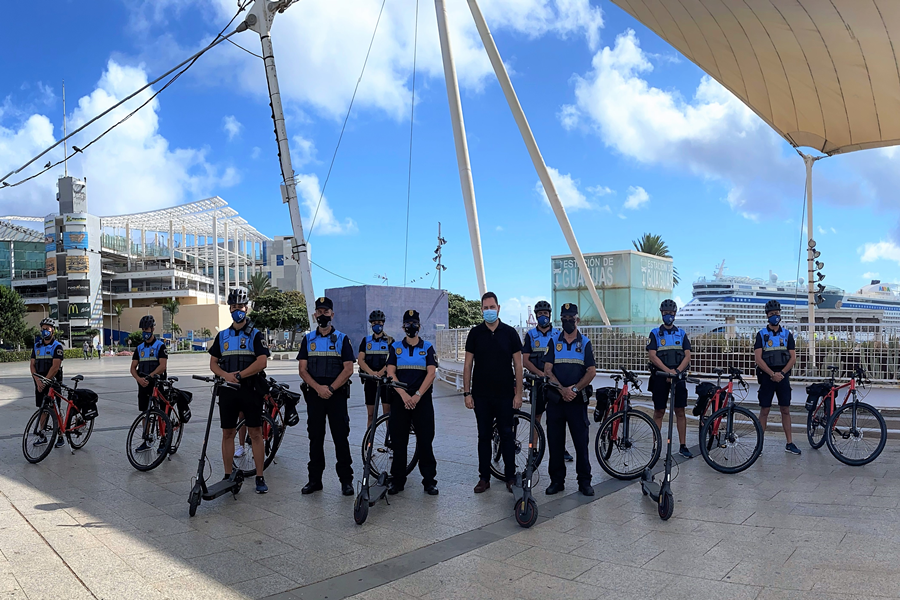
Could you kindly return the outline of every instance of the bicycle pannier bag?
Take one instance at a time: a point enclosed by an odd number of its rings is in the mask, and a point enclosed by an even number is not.
[[[300,423],[300,418],[296,407],[300,400],[300,395],[292,392],[285,391],[280,394],[285,408],[285,424],[292,427]]]
[[[95,392],[89,389],[75,389],[73,396],[73,400],[76,406],[82,412],[82,417],[86,420],[92,419],[97,417],[99,413],[97,408],[98,396]]]
[[[594,421],[598,423],[602,421],[610,405],[615,401],[617,392],[615,387],[601,387],[596,392],[596,407],[594,413]]]
[[[708,403],[719,388],[712,382],[702,382],[696,386],[695,391],[698,397],[697,402],[692,412],[694,416],[701,416],[705,411]]]
[[[192,400],[192,393],[188,391],[172,388],[173,399],[179,414],[179,419],[183,425],[184,424],[188,423],[192,415],[189,406]]]
[[[830,382],[821,382],[807,386],[806,390],[808,395],[805,406],[807,411],[810,412],[814,411],[820,399],[831,391],[831,386]],[[825,406],[826,413],[830,411],[830,406]]]

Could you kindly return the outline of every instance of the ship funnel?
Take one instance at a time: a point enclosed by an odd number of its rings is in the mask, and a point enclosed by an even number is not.
[[[774,273],[770,270],[769,273],[769,279],[770,283],[775,284],[778,280],[778,275]]]
[[[876,285],[881,283],[881,281],[879,280],[871,280],[871,284],[869,285]]]

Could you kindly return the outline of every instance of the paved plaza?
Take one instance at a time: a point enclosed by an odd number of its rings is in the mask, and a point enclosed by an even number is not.
[[[129,357],[64,361],[66,377],[80,373],[101,398],[99,419],[87,447],[71,456],[67,448],[56,449],[39,465],[28,465],[21,454],[21,432],[35,407],[26,363],[0,366],[0,530],[0,597],[37,599],[338,598],[402,600],[451,598],[482,599],[706,598],[827,600],[900,597],[900,472],[897,440],[891,438],[882,456],[868,467],[844,467],[825,449],[811,451],[801,431],[794,433],[803,456],[785,455],[782,431],[774,429],[759,461],[744,474],[718,475],[699,458],[680,463],[673,488],[677,502],[673,519],[662,522],[654,504],[642,498],[638,484],[609,479],[592,457],[596,497],[586,498],[577,493],[573,465],[565,493],[550,498],[542,493],[549,482],[544,458],[537,496],[541,518],[531,530],[521,529],[512,518],[512,497],[498,481],[483,495],[471,493],[477,479],[474,414],[464,408],[461,393],[441,382],[435,387],[439,497],[424,495],[415,471],[402,494],[372,508],[367,522],[359,527],[352,519],[353,497],[341,497],[329,436],[324,491],[307,497],[299,493],[306,481],[307,443],[305,420],[289,430],[276,462],[265,473],[271,492],[257,496],[248,481],[235,501],[229,496],[201,504],[194,519],[188,516],[187,496],[196,472],[210,387],[189,377],[193,373],[207,374],[208,358],[202,354],[170,357],[170,374],[181,377],[179,387],[194,392],[193,416],[177,454],[154,471],[140,474],[128,464],[124,438],[136,414],[136,385],[128,374]],[[355,476],[361,473],[359,444],[366,424],[362,388],[355,377],[350,404]],[[298,389],[295,361],[271,361],[268,374]],[[212,483],[222,477],[217,418],[209,451]],[[689,424],[689,445],[696,445],[696,422]],[[795,404],[802,404],[801,385],[795,385]]]

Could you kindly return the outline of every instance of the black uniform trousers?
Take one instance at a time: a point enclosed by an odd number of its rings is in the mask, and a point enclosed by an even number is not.
[[[436,484],[436,460],[433,449],[433,441],[435,434],[435,416],[431,389],[420,398],[414,409],[408,410],[398,395],[393,395],[389,423],[389,430],[392,441],[393,453],[393,461],[391,469],[392,482],[398,486],[404,486],[407,478],[408,448],[411,425],[415,430],[418,457],[418,465],[424,487],[429,487]]]
[[[561,484],[565,482],[566,470],[564,455],[565,451],[565,432],[567,424],[575,447],[576,471],[579,484],[591,484],[591,467],[588,448],[589,444],[589,424],[587,406],[578,395],[573,401],[569,402],[560,401],[556,402],[548,402],[546,412],[547,437],[549,450],[549,461],[548,470],[551,482]]]
[[[507,481],[514,481],[516,476],[515,451],[513,429],[513,398],[475,397],[473,394],[473,400],[478,432],[478,449],[479,475],[481,480],[490,481],[491,477],[491,467],[493,448],[493,435],[495,421],[499,432],[501,453],[505,467],[504,472]]]
[[[309,481],[314,482],[321,482],[325,467],[325,458],[324,447],[326,416],[335,447],[337,475],[342,483],[353,483],[352,457],[349,444],[350,422],[348,408],[349,385],[345,385],[335,391],[329,399],[320,398],[312,388],[305,393],[307,405],[307,427],[309,442],[309,453],[310,459],[308,465]]]

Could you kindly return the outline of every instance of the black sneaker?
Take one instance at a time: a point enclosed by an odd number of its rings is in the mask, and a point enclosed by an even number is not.
[[[57,440],[55,446],[55,448],[59,448],[65,445],[65,441],[62,435],[60,435]]]
[[[792,443],[788,443],[785,447],[785,452],[790,453],[796,455],[801,455],[802,453],[800,449],[794,444]]]
[[[683,457],[689,459],[693,458],[693,455],[686,445],[681,444],[679,451],[679,454]]]
[[[268,489],[263,476],[257,476],[255,482],[256,480],[256,486],[255,491],[259,494],[263,494],[267,493]]]

